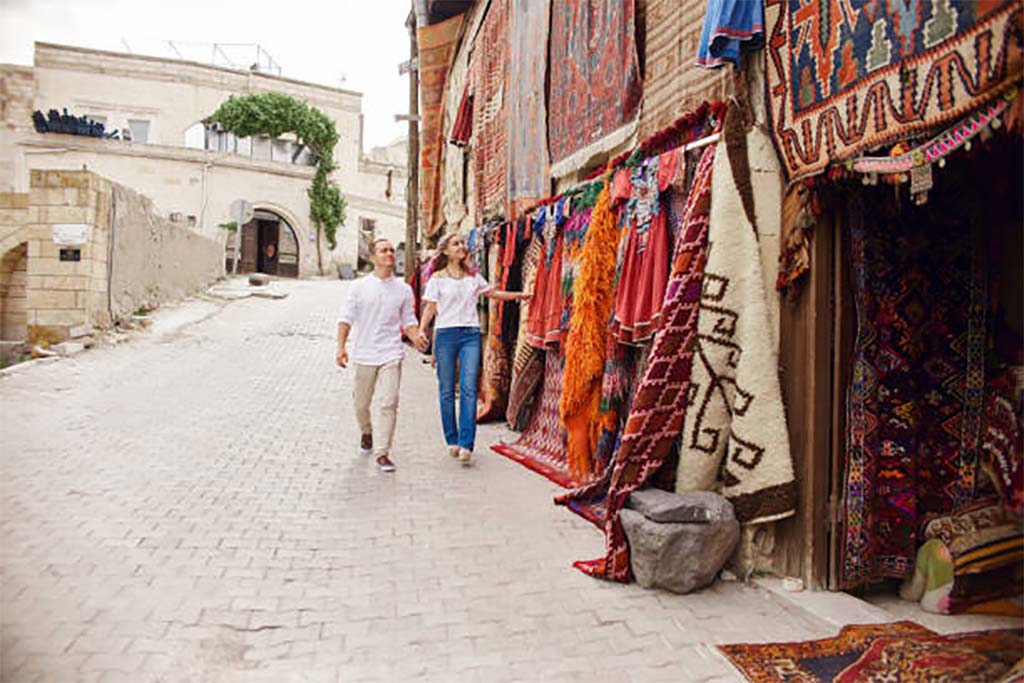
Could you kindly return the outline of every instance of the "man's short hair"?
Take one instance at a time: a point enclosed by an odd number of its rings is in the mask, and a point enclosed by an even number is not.
[[[370,246],[370,250],[371,254],[376,254],[378,245],[383,242],[391,243],[391,239],[384,237],[379,237],[371,241]]]

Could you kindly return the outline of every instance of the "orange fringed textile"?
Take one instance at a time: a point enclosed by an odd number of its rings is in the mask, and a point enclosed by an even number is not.
[[[560,406],[560,415],[568,435],[568,461],[570,473],[577,481],[589,481],[592,467],[592,456],[599,435],[601,387],[605,358],[605,349],[609,318],[614,301],[614,282],[619,235],[610,198],[610,165],[605,173],[604,186],[597,198],[582,250],[579,274],[574,287],[574,301],[565,348],[565,357],[573,360],[566,364]]]

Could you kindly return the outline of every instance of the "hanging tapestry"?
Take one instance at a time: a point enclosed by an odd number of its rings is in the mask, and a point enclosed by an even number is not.
[[[484,336],[477,410],[477,421],[482,422],[504,418],[506,412],[511,372],[508,348],[501,339],[501,312],[497,301],[482,297],[481,302],[484,308],[482,313],[486,318],[487,324],[480,329]],[[506,228],[505,224],[492,224],[485,232],[486,247],[484,257],[488,265],[488,280],[492,287],[500,288],[504,271],[503,253],[506,246],[497,238]]]
[[[766,522],[794,514],[796,499],[794,471],[778,373],[776,334],[770,320],[768,299],[757,236],[744,210],[723,142],[715,159],[708,236],[709,246],[702,287],[698,327],[698,341],[690,383],[690,398],[681,439],[676,491],[710,490],[720,493],[732,502],[738,520],[744,523]]]
[[[645,65],[643,89],[643,102],[639,126],[639,138],[646,140],[668,127],[683,114],[695,110],[704,102],[717,102],[727,97],[731,76],[726,71],[695,68],[691,67],[693,49],[700,39],[707,2],[681,2],[677,0],[646,0],[646,34],[642,44]]]
[[[530,313],[531,300],[526,300],[520,303],[520,322],[517,332],[514,348],[508,406],[506,416],[507,422],[512,429],[523,430],[531,414],[534,403],[533,398],[542,378],[544,367],[543,353],[527,342],[527,323]],[[543,246],[538,238],[534,235],[526,248],[522,266],[523,291],[534,292],[538,264]]]
[[[548,114],[548,136],[553,176],[560,177],[583,167],[591,157],[607,152],[627,141],[635,132],[642,91],[635,39],[635,0],[561,0],[553,3],[550,31],[550,48]]]
[[[508,193],[512,217],[517,217],[521,209],[550,194],[545,88],[547,64],[549,16],[549,0],[512,0],[511,54],[509,90]]]
[[[768,0],[766,4],[767,46],[766,87],[771,132],[790,180],[819,173],[831,162],[850,159],[862,151],[915,136],[961,118],[1013,85],[1022,75],[1021,36],[1022,4],[1017,0],[877,0],[873,2],[842,3],[831,0]]]
[[[747,0],[709,0],[698,50],[697,65],[709,68],[715,68],[730,64],[740,69],[740,53],[763,47],[764,15],[762,2],[751,2]]]
[[[875,193],[870,201],[853,198],[848,209],[857,330],[852,357],[852,377],[848,388],[847,441],[842,504],[845,527],[841,535],[840,586],[847,587],[886,577],[904,577],[911,572],[919,543],[919,525],[925,515],[947,513],[971,503],[975,495],[983,415],[986,294],[984,271],[972,246],[978,236],[956,194],[946,192],[923,207],[885,202]]]
[[[933,683],[992,683],[1011,680],[1002,678],[1014,669],[1024,644],[1020,629],[1011,629],[940,635],[912,621],[901,621],[887,624],[850,625],[843,627],[837,636],[819,640],[777,643],[735,644],[717,646],[748,679],[756,683],[837,683],[919,681]]]
[[[669,281],[662,312],[662,322],[654,338],[650,354],[632,404],[607,483],[607,504],[605,516],[606,555],[598,560],[575,562],[574,566],[591,575],[626,582],[630,577],[628,544],[618,515],[630,493],[654,476],[671,452],[683,426],[697,331],[697,318],[704,265],[711,191],[711,174],[716,148],[710,145],[704,152],[698,164],[683,219],[683,229],[676,242]],[[556,503],[567,504],[573,500],[589,500],[601,492],[596,484],[557,498]]]
[[[463,22],[464,16],[460,14],[437,24],[422,27],[417,30],[418,57],[420,86],[421,145],[420,156],[420,214],[427,234],[432,234],[440,224],[441,194],[441,157],[445,147],[444,109],[446,86],[449,69]]]
[[[493,445],[492,449],[504,456],[523,465],[565,488],[578,486],[582,483],[573,479],[569,472],[566,454],[566,434],[559,417],[559,398],[561,394],[564,367],[557,351],[538,352],[544,354],[544,370],[540,394],[536,398],[537,404],[527,425],[519,439],[513,443]]]
[[[510,0],[491,0],[490,4],[475,42],[471,62],[473,89],[473,126],[472,143],[476,198],[476,219],[478,223],[495,216],[504,217],[508,216],[507,203],[508,116]]]
[[[488,6],[488,2],[478,2],[466,13],[463,30],[457,42],[458,47],[449,70],[444,107],[444,124],[448,133],[448,141],[442,153],[441,208],[435,224],[422,223],[425,234],[435,234],[442,228],[447,232],[469,232],[473,212],[467,205],[467,176],[466,167],[469,158],[466,146],[471,141],[472,125],[472,79],[469,67],[469,61],[473,45]]]

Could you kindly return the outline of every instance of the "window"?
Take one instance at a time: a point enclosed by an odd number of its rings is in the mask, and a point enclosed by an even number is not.
[[[252,139],[252,158],[259,160],[270,160],[271,156],[271,139],[267,136],[259,136]]]
[[[282,139],[274,139],[272,145],[272,153],[271,160],[276,161],[290,163],[292,154],[294,150],[294,146],[292,142]]]
[[[236,143],[236,153],[243,156],[248,157],[252,157],[252,139],[248,137],[243,138],[237,138]]]
[[[184,139],[184,144],[186,148],[203,150],[206,146],[206,133],[204,124],[199,121],[185,130]]]
[[[128,128],[130,132],[132,142],[147,143],[148,139],[150,123],[148,120],[134,119],[128,119]]]

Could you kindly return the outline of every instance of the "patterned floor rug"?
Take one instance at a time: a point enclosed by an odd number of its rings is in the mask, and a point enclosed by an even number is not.
[[[1016,666],[1024,648],[1024,632],[1015,629],[983,631],[942,636],[909,620],[894,623],[845,626],[836,637],[819,640],[784,643],[720,645],[720,649],[751,682],[758,683],[994,683],[1014,680]]]

